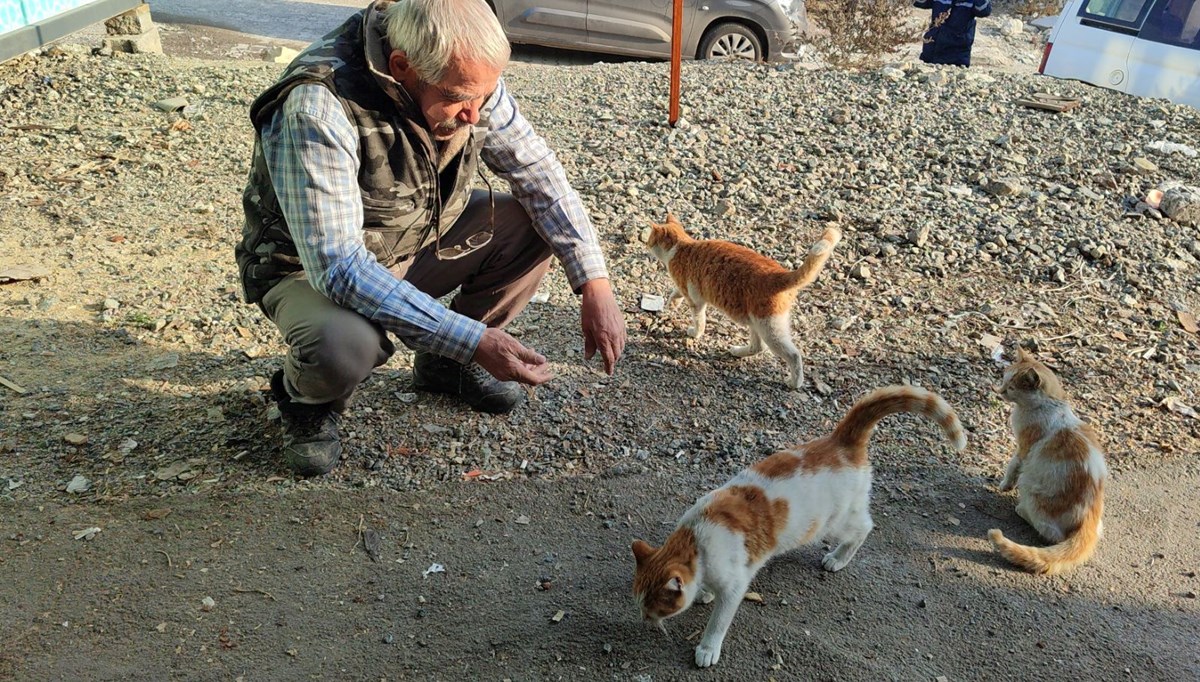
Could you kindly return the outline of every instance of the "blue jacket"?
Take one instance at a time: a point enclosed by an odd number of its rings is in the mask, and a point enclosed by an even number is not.
[[[976,18],[989,16],[991,12],[991,0],[915,0],[914,7],[932,10],[930,25],[923,37],[923,46],[920,59],[927,63],[969,66],[972,46],[975,34]]]

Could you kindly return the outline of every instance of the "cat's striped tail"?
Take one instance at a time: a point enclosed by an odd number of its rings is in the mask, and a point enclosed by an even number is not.
[[[833,251],[834,247],[839,243],[842,235],[840,230],[835,227],[827,227],[821,238],[810,248],[803,262],[800,267],[786,275],[786,289],[799,289],[812,283],[821,272]]]
[[[876,389],[862,398],[851,408],[832,433],[832,437],[836,442],[849,447],[865,447],[877,423],[886,416],[898,413],[910,413],[922,415],[937,423],[957,450],[964,450],[966,443],[966,437],[960,421],[948,403],[937,394],[915,386],[896,385]]]
[[[1011,563],[1030,572],[1049,575],[1064,572],[1089,560],[1093,555],[1101,533],[1101,519],[1103,512],[1103,499],[1098,497],[1091,505],[1078,529],[1062,542],[1048,547],[1036,547],[1021,545],[1007,539],[999,529],[991,529],[988,533],[989,538],[998,552]]]

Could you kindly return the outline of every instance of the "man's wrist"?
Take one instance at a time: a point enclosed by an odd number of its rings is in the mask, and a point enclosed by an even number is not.
[[[581,294],[588,295],[593,295],[601,293],[612,293],[611,282],[607,277],[602,277],[589,280],[583,283],[580,288]]]

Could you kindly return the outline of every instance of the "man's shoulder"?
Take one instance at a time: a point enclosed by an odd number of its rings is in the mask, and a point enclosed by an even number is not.
[[[346,117],[343,107],[335,94],[325,85],[317,83],[303,83],[291,88],[278,113],[283,116],[302,115],[330,122],[337,122],[346,121]]]

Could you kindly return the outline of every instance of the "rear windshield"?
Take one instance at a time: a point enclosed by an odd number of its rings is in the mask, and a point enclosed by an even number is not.
[[[1082,18],[1090,19],[1099,24],[1127,29],[1131,32],[1135,32],[1141,26],[1154,0],[1090,0],[1084,4],[1079,13]]]

